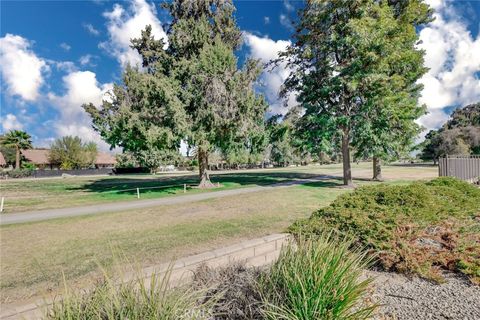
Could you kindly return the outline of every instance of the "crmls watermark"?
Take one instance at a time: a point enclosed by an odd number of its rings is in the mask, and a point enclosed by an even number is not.
[[[192,310],[187,310],[180,312],[176,315],[176,318],[180,320],[192,320],[209,319],[213,319],[213,314],[211,310],[199,309],[190,309]]]

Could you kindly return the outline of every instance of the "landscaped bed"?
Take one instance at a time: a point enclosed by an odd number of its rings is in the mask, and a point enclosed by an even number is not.
[[[202,265],[195,270],[193,282],[181,287],[169,289],[167,284],[168,276],[157,276],[146,282],[142,277],[118,286],[108,278],[97,286],[93,291],[66,296],[63,302],[58,301],[47,315],[47,319],[57,320],[70,319],[162,319],[253,320],[282,319],[286,320],[391,319],[478,319],[480,315],[480,288],[470,283],[466,279],[447,273],[448,284],[440,285],[417,278],[412,279],[393,273],[366,271],[370,260],[358,248],[351,252],[353,242],[322,235],[313,240],[302,239],[284,248],[277,262],[270,267],[258,268],[247,268],[243,263],[236,263],[220,268],[212,268]]]
[[[159,318],[170,319],[359,319],[372,317],[386,319],[417,319],[433,316],[455,319],[475,319],[480,317],[480,287],[471,283],[479,283],[480,257],[480,188],[449,178],[440,178],[431,181],[396,185],[379,184],[360,187],[351,192],[340,195],[332,204],[317,211],[310,218],[297,221],[290,229],[296,236],[294,247],[287,247],[273,267],[260,270],[247,269],[240,265],[218,270],[207,269],[198,271],[193,285],[166,293],[165,285],[153,292],[148,289],[138,291],[138,283],[128,284],[119,288],[102,284],[92,293],[70,297],[65,304],[57,304],[50,319],[82,318],[86,319],[95,314],[104,319],[154,319]],[[443,286],[417,278],[410,279],[396,273],[364,271],[375,264],[385,270],[420,275],[425,278],[449,282]],[[381,281],[368,279],[372,274]],[[376,303],[383,305],[375,312]],[[297,186],[302,190],[310,186]],[[339,194],[346,190],[337,188]]]
[[[378,306],[365,298],[371,279],[358,280],[369,261],[360,251],[350,251],[352,242],[334,239],[327,235],[323,235],[315,239],[301,239],[284,247],[278,260],[270,267],[263,269],[247,269],[241,264],[235,264],[219,269],[211,269],[205,266],[196,270],[193,284],[169,289],[169,271],[163,276],[155,276],[146,283],[141,277],[127,283],[119,284],[108,278],[87,293],[68,294],[52,307],[45,318],[54,320],[73,319],[201,319],[221,319],[276,319],[297,320],[322,319],[327,320],[356,319],[360,320],[369,318]]]
[[[296,235],[309,235],[320,234],[326,230],[333,230],[339,233],[353,236],[359,245],[364,247],[377,259],[378,265],[385,270],[416,274],[429,279],[442,280],[441,270],[449,270],[466,274],[473,283],[480,283],[480,189],[467,183],[451,178],[443,177],[427,182],[415,182],[408,185],[381,185],[360,187],[353,192],[339,196],[332,204],[317,211],[309,218],[297,222],[288,230]]]

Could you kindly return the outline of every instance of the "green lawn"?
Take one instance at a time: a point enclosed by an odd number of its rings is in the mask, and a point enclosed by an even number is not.
[[[127,261],[134,262],[143,267],[154,265],[171,259],[231,244],[243,239],[252,238],[283,231],[296,219],[307,217],[315,210],[330,203],[340,194],[351,191],[342,187],[340,178],[284,188],[183,204],[163,206],[139,210],[52,220],[40,222],[0,226],[0,262],[1,272],[0,285],[2,302],[22,301],[50,292],[55,292],[62,287],[62,272],[70,284],[80,287],[87,286],[98,275],[99,265],[108,268],[115,264],[125,265]],[[325,167],[276,170],[255,172],[251,171],[213,177],[214,181],[221,178],[223,184],[231,183],[232,188],[249,185],[264,184],[325,173]],[[434,172],[415,168],[402,169],[393,167],[384,169],[385,176],[391,178],[390,183],[403,183],[414,178],[430,177]],[[60,194],[67,188],[75,189],[72,181],[55,180],[34,181],[46,184],[42,191],[51,190]],[[361,178],[356,184],[372,183],[361,177],[370,175],[369,167],[355,169],[355,174]],[[95,179],[88,183],[111,182],[118,178]],[[151,183],[151,177],[135,177],[139,180],[146,179],[146,183]],[[326,169],[333,173],[338,173],[338,167]],[[112,187],[112,183],[104,185],[102,190]],[[90,179],[82,178],[84,184]],[[175,177],[185,179],[190,177]]]
[[[167,260],[175,256],[182,256],[207,249],[230,244],[240,239],[251,238],[282,231],[297,218],[308,216],[314,208],[328,204],[339,194],[348,190],[338,187],[339,181],[329,181],[318,184],[266,191],[261,194],[248,194],[172,206],[166,206],[135,211],[88,216],[17,225],[1,226],[1,235],[0,251],[2,273],[1,282],[2,301],[22,299],[57,288],[61,285],[63,271],[68,280],[74,280],[81,282],[98,269],[98,265],[111,266],[114,260],[114,253],[147,266]]]
[[[187,193],[208,192],[259,185],[267,185],[290,180],[310,178],[323,174],[332,175],[341,175],[341,164],[334,165],[297,167],[273,169],[212,172],[212,181],[221,184],[219,188],[208,190],[200,190],[193,187],[198,183],[197,176],[193,174],[147,175],[136,175],[103,177],[74,177],[70,178],[15,180],[2,181],[0,185],[0,195],[5,197],[5,214],[24,211],[76,206],[119,201],[136,201],[136,188],[140,188],[140,199],[147,199],[184,194],[183,184],[187,185]],[[420,171],[420,176],[429,178],[436,175],[436,168],[426,167],[400,167],[386,166],[383,173],[393,179],[405,178],[410,179],[418,178],[415,171]],[[359,178],[370,178],[371,165],[367,163],[353,164],[353,174]],[[403,178],[404,172],[410,175]]]

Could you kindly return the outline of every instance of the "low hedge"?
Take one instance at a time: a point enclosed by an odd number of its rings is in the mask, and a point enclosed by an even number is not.
[[[463,273],[475,283],[480,284],[480,189],[463,181],[447,177],[441,177],[428,182],[417,182],[406,185],[388,185],[384,184],[359,187],[353,192],[339,196],[331,205],[314,212],[310,218],[295,222],[288,230],[297,235],[321,234],[326,230],[333,230],[341,234],[348,234],[354,237],[359,244],[367,248],[370,253],[375,256],[379,266],[386,270],[418,274],[426,278],[441,281],[441,270],[446,269]]]
[[[7,178],[20,178],[31,177],[34,175],[35,171],[35,169],[27,168],[29,169],[17,169],[9,171],[4,171],[0,173],[0,177]]]

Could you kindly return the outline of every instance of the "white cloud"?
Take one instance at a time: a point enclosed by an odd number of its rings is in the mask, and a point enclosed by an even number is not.
[[[63,50],[68,51],[71,49],[71,46],[64,42],[60,44],[60,46]]]
[[[92,61],[97,58],[99,58],[95,56],[90,54],[86,54],[86,55],[81,56],[78,61],[83,66],[88,65],[95,66],[94,62]]]
[[[30,48],[32,43],[28,40],[20,36],[11,34],[7,34],[2,38],[0,38],[0,71],[7,87],[7,92],[11,95],[19,95],[23,100],[32,101],[36,100],[39,96],[39,90],[44,82],[43,73],[49,69],[46,61],[38,57]]]
[[[421,117],[418,121],[422,126],[428,130],[428,131],[423,132],[425,133],[434,128],[438,128],[444,124],[449,118],[449,115],[441,109],[431,109],[428,114]]]
[[[285,14],[280,14],[279,18],[280,24],[286,28],[291,31],[295,30],[294,29],[292,22]]]
[[[291,94],[287,100],[287,108],[284,107],[284,102],[279,99],[278,94],[283,83],[291,71],[282,63],[272,70],[266,70],[262,73],[260,81],[263,86],[264,86],[263,91],[270,105],[269,113],[274,114],[285,114],[288,110],[288,109],[296,104],[295,95]],[[275,41],[267,37],[259,37],[250,33],[244,33],[245,44],[249,47],[249,56],[256,59],[260,59],[262,63],[266,64],[272,60],[278,58],[278,53],[285,50],[291,43],[289,40],[281,40]]]
[[[101,104],[105,95],[113,86],[111,83],[99,84],[96,78],[96,74],[89,71],[77,71],[67,74],[63,79],[64,85],[66,89],[66,93],[62,96],[58,96],[52,93],[48,95],[49,99],[59,112],[61,117],[53,124],[55,130],[58,136],[73,135],[79,136],[84,140],[96,142],[102,150],[108,149],[108,145],[102,141],[99,135],[91,128],[91,120],[88,114],[83,110],[82,105],[90,102],[97,106]]]
[[[291,4],[289,0],[284,0],[283,3],[284,6],[286,10],[290,12],[293,11],[294,11],[295,7],[294,8],[293,4]]]
[[[430,114],[421,118],[420,123],[429,129],[436,128],[442,124],[447,118],[444,109],[450,106],[463,106],[480,100],[480,80],[478,74],[480,70],[480,34],[474,39],[461,15],[456,12],[452,4],[441,0],[429,0],[428,3],[436,10],[435,20],[421,30],[419,47],[425,50],[425,64],[430,70],[420,81],[424,86],[420,102],[427,105]]]
[[[95,28],[92,24],[88,23],[84,23],[83,26],[89,33],[95,36],[98,36],[100,33],[100,31]]]
[[[1,117],[3,118],[1,124],[2,124],[3,132],[7,132],[11,130],[21,130],[24,128],[23,127],[22,123],[20,123],[15,115],[11,114],[7,114],[5,117]]]
[[[264,24],[266,24],[266,25],[270,24],[270,17],[268,16],[264,16]]]
[[[77,68],[73,62],[71,61],[62,61],[46,60],[49,65],[53,65],[54,66],[59,70],[64,71],[69,73],[77,70]]]
[[[109,41],[101,43],[100,47],[116,57],[120,64],[124,66],[128,63],[134,65],[141,64],[141,59],[138,53],[134,50],[130,48],[131,43],[130,40],[141,36],[141,30],[145,29],[146,25],[152,25],[152,32],[156,39],[162,38],[166,41],[167,37],[156,15],[156,9],[154,4],[150,4],[143,0],[132,0],[129,7],[126,9],[121,5],[115,4],[112,10],[104,13],[104,16],[107,20],[107,26],[109,37]]]

